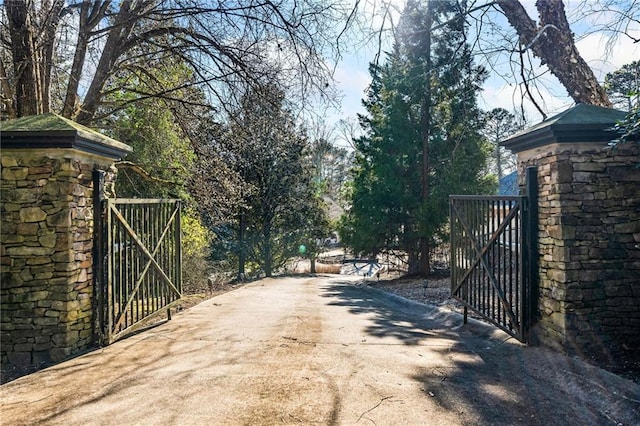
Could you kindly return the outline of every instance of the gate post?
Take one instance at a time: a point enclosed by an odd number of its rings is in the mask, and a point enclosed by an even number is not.
[[[523,309],[524,314],[523,333],[526,340],[529,344],[537,344],[535,336],[532,332],[532,328],[535,324],[538,314],[538,217],[538,171],[537,166],[530,166],[526,168],[526,193],[527,199],[524,222],[526,254],[526,268],[525,275],[526,283],[523,300],[524,304]]]
[[[93,302],[94,312],[96,316],[93,322],[93,340],[96,344],[101,342],[103,333],[103,327],[105,315],[104,285],[104,264],[103,260],[105,251],[104,248],[104,214],[103,201],[105,197],[105,191],[104,189],[106,174],[104,170],[95,169],[93,172],[93,198],[94,220],[93,238],[94,238],[93,254],[94,292]]]

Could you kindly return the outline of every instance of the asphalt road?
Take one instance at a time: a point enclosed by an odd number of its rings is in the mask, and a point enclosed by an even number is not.
[[[640,385],[543,348],[526,348],[492,328],[475,322],[462,326],[459,315],[418,304],[366,287],[342,276],[265,279],[216,297],[179,314],[169,322],[106,347],[0,386],[0,424],[5,425],[36,424],[93,425],[272,425],[288,424],[353,425],[530,425],[640,425]]]

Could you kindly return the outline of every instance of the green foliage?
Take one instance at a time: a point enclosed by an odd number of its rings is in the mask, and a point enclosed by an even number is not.
[[[119,196],[126,197],[153,198],[174,198],[189,199],[188,191],[186,187],[195,159],[189,140],[178,123],[175,113],[176,105],[173,101],[157,97],[140,100],[127,106],[111,116],[108,125],[113,137],[131,146],[134,150],[119,166],[118,179],[116,185]],[[144,93],[152,90],[152,86],[162,86],[175,84],[180,80],[189,80],[190,72],[178,63],[158,61],[154,66],[147,70],[127,73],[116,76],[110,84],[111,90],[108,100],[115,103],[125,103],[140,96],[133,93]],[[175,98],[186,98],[190,94],[184,93],[174,93]],[[118,88],[127,87],[126,91]]]
[[[183,255],[188,256],[194,256],[207,254],[212,238],[212,232],[206,227],[203,224],[198,213],[191,209],[185,209],[182,213],[181,222],[183,249]]]
[[[640,95],[640,61],[636,61],[625,65],[620,68],[620,69],[606,75],[605,78],[604,87],[612,102],[614,107],[632,113],[633,109],[639,107]]]
[[[371,65],[372,84],[363,103],[369,113],[359,118],[366,135],[354,141],[357,149],[351,192],[351,209],[341,222],[342,241],[359,253],[372,255],[384,250],[399,249],[407,252],[411,263],[419,260],[422,240],[435,241],[448,219],[448,194],[489,193],[495,188],[495,178],[485,177],[486,159],[491,147],[480,133],[482,125],[481,114],[476,104],[476,96],[486,73],[481,68],[474,68],[461,24],[452,24],[433,32],[430,52],[425,39],[426,11],[420,4],[412,2],[407,5],[401,23],[401,37],[383,65]],[[455,2],[430,2],[435,7],[434,22],[449,20],[454,13]],[[424,113],[431,115],[427,134],[422,126]],[[423,151],[423,138],[428,135],[427,152]],[[426,179],[421,175],[426,160]]]
[[[615,106],[623,110],[628,111],[628,115],[612,129],[620,135],[610,143],[614,147],[621,143],[640,140],[640,61],[635,61],[622,67],[617,71],[607,74],[605,78],[605,88]]]
[[[212,270],[211,251],[214,235],[210,229],[226,215],[225,207],[231,203],[236,182],[222,162],[219,154],[208,142],[219,136],[219,128],[208,113],[201,108],[192,105],[185,109],[185,103],[202,98],[202,93],[194,89],[184,89],[173,91],[170,97],[146,97],[142,94],[164,87],[179,86],[192,79],[191,72],[178,61],[167,58],[160,58],[144,70],[136,69],[118,73],[110,80],[108,100],[119,105],[126,105],[103,122],[103,126],[109,129],[111,136],[133,147],[133,151],[125,160],[117,164],[119,169],[116,190],[119,197],[154,198],[178,198],[184,201],[185,206],[181,220],[183,240],[183,281],[185,292],[190,293],[206,291],[208,277]]]
[[[183,289],[186,294],[190,294],[203,292],[207,290],[207,280],[211,272],[211,267],[208,260],[209,256],[209,251],[213,235],[203,224],[199,215],[194,209],[184,209],[181,216],[183,275]]]
[[[613,130],[621,135],[609,144],[613,146],[630,141],[640,141],[640,104],[638,104],[621,122],[617,123]]]
[[[483,114],[484,123],[482,133],[492,145],[493,149],[489,171],[496,174],[498,181],[516,168],[516,159],[514,154],[499,145],[499,143],[523,128],[516,120],[516,117],[503,108],[495,108]]]
[[[157,198],[166,197],[186,199],[188,196],[185,188],[195,157],[188,140],[184,136],[173,120],[173,115],[161,101],[155,100],[149,100],[127,109],[117,122],[118,127],[115,135],[117,139],[132,146],[134,152],[126,159],[135,165],[120,168],[117,185],[119,195],[127,197],[142,197]]]
[[[347,149],[337,146],[322,137],[312,141],[310,150],[314,174],[314,182],[320,194],[325,195],[334,200],[340,200],[340,192],[348,177],[348,171],[351,165],[352,157]]]

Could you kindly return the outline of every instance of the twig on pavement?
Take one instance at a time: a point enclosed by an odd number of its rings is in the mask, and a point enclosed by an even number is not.
[[[356,422],[357,423],[361,420],[364,415],[372,411],[382,404],[385,400],[393,398],[393,396],[386,396],[388,397],[383,397],[378,403],[371,408],[363,412],[359,417]]]

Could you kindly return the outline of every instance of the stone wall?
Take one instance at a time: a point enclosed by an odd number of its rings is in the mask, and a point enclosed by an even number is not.
[[[609,359],[621,350],[640,349],[640,169],[636,167],[640,162],[640,144],[629,143],[616,150],[606,149],[606,143],[577,144],[573,143],[557,143],[518,153],[520,177],[528,166],[538,165],[539,203],[539,320],[534,332],[542,343],[567,353]]]
[[[1,355],[3,367],[26,368],[60,360],[84,350],[93,344],[93,308],[92,304],[93,196],[92,174],[94,169],[107,169],[105,188],[112,192],[116,173],[111,160],[72,149],[3,149],[1,163],[1,256]]]

